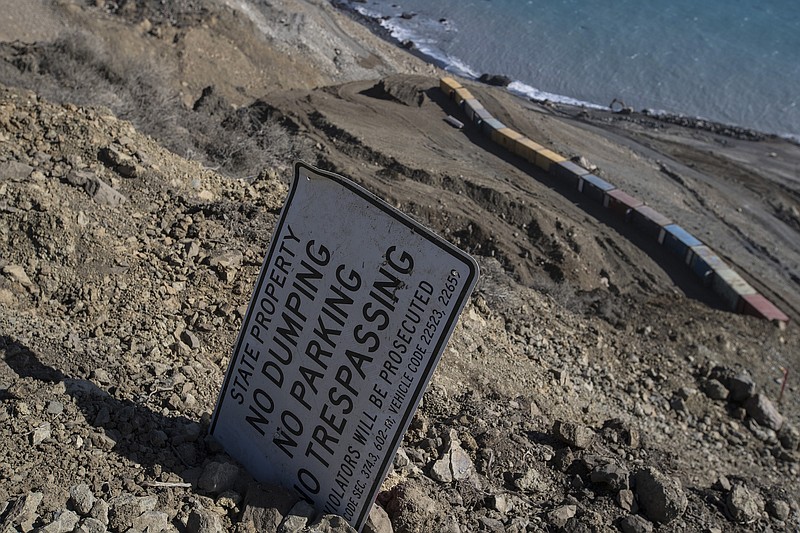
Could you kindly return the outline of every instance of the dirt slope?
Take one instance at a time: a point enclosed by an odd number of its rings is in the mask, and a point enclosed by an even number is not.
[[[24,89],[0,89],[0,461],[0,531],[172,531],[275,530],[287,514],[292,524],[306,523],[294,495],[257,485],[204,434],[230,351],[286,189],[293,153],[352,178],[475,255],[484,274],[434,377],[377,503],[391,523],[376,531],[702,531],[797,530],[798,520],[800,413],[795,369],[800,368],[799,334],[793,323],[784,332],[764,322],[714,309],[714,300],[655,248],[516,158],[488,144],[473,129],[455,130],[441,120],[455,110],[436,90],[436,77],[412,75],[417,59],[388,60],[402,53],[364,33],[352,40],[351,23],[322,2],[272,2],[266,39],[238,6],[188,2],[161,3],[41,4],[100,37],[91,55],[54,55],[49,42],[3,44],[3,80],[37,88],[60,101],[97,98],[105,108],[54,103]],[[522,132],[569,155],[584,154],[605,176],[695,229],[796,311],[796,175],[797,147],[774,139],[751,141],[646,118],[589,113],[524,103],[499,90],[475,88],[486,106]],[[179,67],[163,72],[163,86],[141,85],[137,76],[98,76],[120,66],[106,56],[115,31],[139,66],[160,58]],[[222,176],[208,167],[229,168],[207,139],[216,137],[270,163],[240,180]],[[375,66],[320,70],[327,56],[307,45],[299,28],[313,28],[348,57],[381,57]],[[46,59],[70,56],[99,90],[87,91]],[[135,95],[167,94],[153,110],[171,119],[155,123],[137,107]],[[224,40],[246,62],[204,53]],[[302,531],[348,531],[329,517]],[[733,224],[747,216],[746,205],[762,220],[735,230]],[[178,139],[193,149],[174,154],[161,146]],[[281,75],[260,78],[260,59]],[[113,116],[114,105],[128,114],[137,126]],[[780,405],[782,368],[791,369]]]

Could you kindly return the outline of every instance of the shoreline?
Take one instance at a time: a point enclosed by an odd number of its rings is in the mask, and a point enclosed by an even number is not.
[[[571,110],[606,113],[615,116],[628,116],[659,120],[665,123],[721,135],[739,140],[758,141],[779,139],[800,146],[800,135],[786,134],[762,131],[754,128],[712,120],[703,117],[647,108],[639,110],[628,108],[617,111],[605,106],[588,102],[581,104],[574,104],[546,98],[538,98],[504,87],[508,92],[524,100],[538,104]],[[484,85],[489,85],[472,76],[468,77],[448,70],[452,65],[435,57],[420,51],[416,47],[408,48],[400,41],[392,36],[390,31],[382,25],[380,17],[373,17],[359,12],[351,2],[344,0],[331,0],[331,5],[337,10],[363,26],[379,38],[446,72],[450,75]],[[512,79],[512,84],[517,83],[530,87],[526,82]],[[505,76],[500,71],[486,74]],[[572,98],[562,95],[555,95],[564,98]]]

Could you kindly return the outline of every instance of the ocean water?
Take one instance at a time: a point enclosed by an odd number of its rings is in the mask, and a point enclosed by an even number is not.
[[[800,139],[800,4],[795,0],[677,0],[666,2],[649,0],[369,0],[351,3],[352,8],[370,17],[383,18],[380,22],[397,41],[412,40],[418,51],[454,73],[473,78],[483,73],[504,74],[515,80],[509,89],[531,97],[606,108],[615,97],[638,110],[647,109],[708,119]],[[412,18],[401,18],[402,13],[413,14]]]

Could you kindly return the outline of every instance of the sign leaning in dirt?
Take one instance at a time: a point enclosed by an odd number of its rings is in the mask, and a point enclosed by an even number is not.
[[[290,192],[279,219],[239,335],[211,423],[211,433],[227,452],[244,465],[257,480],[289,486],[324,512],[343,515],[358,530],[363,525],[404,433],[478,277],[478,266],[472,258],[348,179],[298,163]]]

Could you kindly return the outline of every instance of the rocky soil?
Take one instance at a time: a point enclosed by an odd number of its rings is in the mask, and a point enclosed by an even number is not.
[[[293,156],[353,178],[476,256],[483,273],[409,430],[364,531],[395,532],[652,531],[795,531],[800,529],[799,332],[715,309],[714,302],[659,253],[526,165],[484,143],[473,131],[456,132],[440,120],[453,110],[438,96],[427,66],[372,37],[346,19],[321,2],[285,1],[250,17],[235,2],[178,2],[170,9],[157,2],[30,3],[50,15],[48,33],[2,45],[0,123],[0,532],[349,531],[341,517],[323,516],[281,488],[258,484],[205,434],[240,322],[286,191]],[[705,196],[716,194],[687,162],[708,164],[703,143],[729,139],[713,158],[777,151],[778,166],[791,167],[796,148],[771,139],[745,140],[664,123],[656,131],[610,114],[579,118],[580,112],[515,102],[499,89],[486,89],[483,97],[558,149],[602,143],[604,151],[588,155],[604,169],[648,191],[670,190],[670,201],[690,212],[699,186]],[[754,188],[782,201],[790,215],[797,199],[781,170],[752,177]],[[791,251],[776,251],[782,235],[764,247],[773,251],[769,280],[793,273]],[[708,225],[724,236],[731,226],[714,220],[738,215],[720,192]],[[155,56],[174,66],[155,77],[132,75],[130,64],[146,69]],[[661,172],[655,158],[688,177],[682,188]],[[330,46],[312,48],[301,28],[314,28]],[[118,64],[112,37],[117,37],[134,63]],[[740,233],[767,240],[770,232],[755,224]],[[740,263],[763,266],[756,249]],[[199,54],[225,41],[226,54]],[[240,57],[238,78],[231,75],[231,57]],[[79,84],[76,73],[91,81],[94,92]],[[75,38],[75,27],[89,30],[89,37]],[[635,183],[640,169],[649,180]]]

